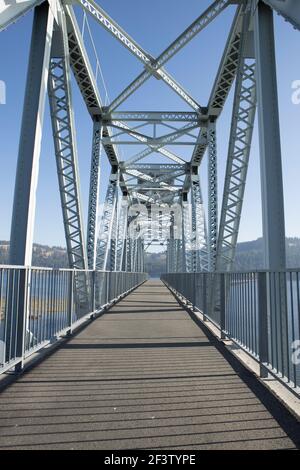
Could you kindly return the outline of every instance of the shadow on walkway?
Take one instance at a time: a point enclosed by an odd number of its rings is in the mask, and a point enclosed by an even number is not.
[[[2,392],[0,403],[0,449],[185,449],[290,449],[299,447],[300,437],[299,423],[226,349],[194,316],[183,309],[161,281],[149,281],[120,302],[109,311],[75,335],[41,363],[27,372]]]

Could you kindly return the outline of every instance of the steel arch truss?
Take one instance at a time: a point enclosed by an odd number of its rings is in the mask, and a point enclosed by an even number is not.
[[[90,178],[89,203],[88,214],[87,244],[88,268],[90,269],[95,269],[96,261],[96,246],[97,240],[96,241],[97,232],[98,216],[100,179],[100,170],[101,156],[102,124],[97,120],[95,120],[93,130],[92,153],[91,161]]]
[[[102,213],[101,220],[99,226],[99,233],[97,239],[96,266],[97,270],[106,270],[108,266],[108,259],[111,241],[113,227],[116,208],[117,196],[118,189],[117,178],[117,174],[112,174],[109,181]]]
[[[193,266],[192,268],[194,272],[201,271],[209,271],[209,259],[207,235],[207,230],[206,223],[204,206],[201,187],[199,175],[192,175],[192,185],[191,189],[192,205],[192,227],[194,243],[195,243],[193,254]]]
[[[56,30],[54,39],[56,42],[51,54],[48,87],[49,100],[54,142],[61,201],[66,240],[68,250],[69,262],[70,267],[77,269],[86,269],[87,265],[86,252],[84,248],[84,240],[79,181],[78,162],[75,130],[70,83],[70,71],[68,46],[66,41],[64,16],[62,14],[60,28]]]
[[[216,134],[216,126],[214,121],[209,124],[208,135],[208,263],[209,271],[214,271],[215,267],[217,246],[218,226],[218,199],[217,176],[217,157]]]
[[[225,271],[231,270],[233,264],[239,229],[250,153],[256,107],[256,91],[255,60],[253,56],[249,58],[249,50],[251,45],[247,41],[251,40],[249,36],[245,35],[241,46],[241,51],[239,67],[236,84],[232,118],[227,164],[224,187],[218,244],[217,251],[217,269]],[[248,30],[249,18],[245,17],[245,21],[246,25],[245,29]]]
[[[120,207],[118,208],[119,212],[117,232],[116,249],[116,271],[120,271],[124,270],[125,266],[126,244],[127,229],[128,209],[128,202],[127,197],[123,196],[121,200]]]
[[[273,242],[270,228],[276,219],[283,226],[283,197],[281,193],[281,159],[273,30],[273,9],[300,30],[300,2],[296,0],[214,0],[203,13],[164,50],[155,58],[127,34],[94,0],[73,0],[76,5],[108,32],[143,65],[139,75],[105,107],[103,103],[73,7],[68,0],[29,0],[25,2],[6,1],[0,8],[0,30],[7,27],[35,7],[35,12],[22,127],[14,204],[11,244],[12,262],[20,260],[30,264],[35,214],[35,199],[47,82],[64,227],[70,268],[78,269],[144,270],[145,266],[144,251],[154,240],[151,204],[162,213],[158,216],[159,240],[167,249],[167,271],[208,271],[232,269],[239,230],[257,101],[259,110],[262,186],[268,196],[263,201],[263,224],[269,261],[273,256],[277,264],[276,250],[280,248],[280,267],[284,264],[284,229]],[[172,58],[227,8],[234,9],[233,21],[208,101],[201,105],[164,67]],[[71,70],[93,124],[87,232],[86,241],[84,236],[76,139],[71,90]],[[188,110],[168,111],[119,110],[120,106],[151,77],[161,81],[182,98]],[[217,153],[217,123],[235,81],[235,90],[220,222],[218,215]],[[99,213],[101,150],[102,146],[112,167],[101,219]],[[130,236],[131,208],[140,203],[146,210],[140,221],[140,233],[135,237]],[[208,198],[206,223],[199,174],[206,153],[208,163],[207,180]],[[121,144],[140,149],[124,161],[120,161],[118,149]],[[175,234],[176,224],[171,211],[175,204],[181,206],[181,235]],[[81,276],[75,277],[80,294],[89,288],[88,282]],[[188,162],[180,153],[181,144],[193,150]],[[273,199],[269,175],[271,171],[279,189]],[[146,158],[154,154],[161,159],[161,163],[146,163]],[[267,109],[273,109],[271,123],[266,119]]]

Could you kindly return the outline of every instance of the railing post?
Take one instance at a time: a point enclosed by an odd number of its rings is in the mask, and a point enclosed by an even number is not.
[[[70,276],[69,277],[68,299],[68,323],[69,331],[68,329],[67,335],[71,335],[72,331],[73,312],[74,304],[74,270],[73,270],[69,272]]]
[[[109,296],[110,280],[110,276],[109,278],[110,273],[109,272],[105,272],[106,284],[106,306],[109,302]]]
[[[93,317],[96,309],[95,304],[95,287],[96,271],[94,270],[92,271],[91,288],[91,318]]]
[[[196,300],[196,290],[197,286],[196,279],[196,274],[194,271],[193,275],[192,292],[191,301],[192,305],[192,309],[193,311],[195,310]]]
[[[28,286],[29,278],[29,269],[25,268],[21,268],[19,272],[19,282],[18,303],[16,329],[16,358],[20,358],[20,362],[17,363],[15,367],[15,372],[18,373],[23,369],[25,348],[27,319],[28,309],[28,294],[29,284]]]
[[[268,362],[268,310],[267,287],[267,272],[259,272],[258,275],[258,336],[259,359],[260,367],[260,377],[264,378],[268,376],[268,371],[266,365]]]
[[[204,274],[203,285],[203,321],[207,321],[206,313],[207,311],[207,278],[208,274],[206,273]]]
[[[220,324],[221,340],[226,339],[225,330],[226,326],[226,320],[225,322],[226,316],[226,301],[225,282],[226,282],[225,275],[226,274],[222,273],[220,275]]]

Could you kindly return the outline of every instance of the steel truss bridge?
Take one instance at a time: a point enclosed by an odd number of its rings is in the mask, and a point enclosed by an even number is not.
[[[300,376],[299,364],[293,359],[292,349],[299,340],[299,271],[286,269],[285,234],[281,151],[273,15],[278,13],[295,29],[300,29],[300,3],[296,0],[216,0],[158,56],[154,57],[142,47],[93,0],[27,0],[21,2],[2,0],[0,10],[0,30],[4,31],[30,11],[34,12],[15,186],[10,243],[10,264],[0,267],[0,371],[22,370],[29,356],[67,335],[83,323],[112,307],[109,315],[116,316],[117,331],[104,326],[103,351],[95,346],[95,336],[101,336],[101,321],[91,324],[86,335],[75,337],[55,353],[61,355],[66,373],[74,383],[78,380],[69,354],[86,340],[100,362],[105,348],[112,352],[111,367],[122,375],[122,364],[133,373],[132,351],[139,351],[136,359],[142,369],[152,365],[159,376],[154,387],[155,394],[168,385],[161,383],[160,369],[167,375],[175,336],[179,339],[176,347],[187,347],[185,357],[177,351],[173,357],[185,373],[193,361],[195,346],[209,345],[220,354],[207,325],[194,331],[190,318],[183,317],[182,329],[175,309],[186,315],[185,310],[169,294],[166,287],[202,321],[218,329],[222,341],[230,340],[258,364],[261,378],[271,377],[299,398]],[[60,197],[69,265],[69,270],[52,270],[31,267],[37,183],[46,97],[49,101]],[[228,8],[236,10],[214,82],[206,102],[200,103],[166,70],[167,63],[214,20]],[[104,105],[74,8],[80,8],[142,64],[141,73],[112,101]],[[233,266],[240,224],[254,124],[258,114],[265,271],[234,274]],[[226,361],[225,345],[220,356],[211,351],[206,358],[211,361],[210,385],[201,385],[205,370],[200,375],[200,385],[213,393],[219,385],[238,388],[236,400],[245,392],[255,419],[256,412],[266,413],[260,385],[249,384],[232,359]],[[84,227],[72,92],[74,78],[90,116],[92,145],[87,227]],[[152,77],[169,88],[185,102],[184,111],[123,111],[126,101]],[[284,448],[299,445],[299,429],[278,402],[268,407],[274,417],[264,416],[264,424],[278,415],[280,429],[266,438],[255,428],[251,428],[255,435],[242,443],[266,439],[265,448],[275,443]],[[221,195],[217,185],[218,165],[217,150],[218,122],[232,88],[234,95],[224,187]],[[167,263],[161,283],[145,283],[145,252],[154,244],[165,246]],[[100,204],[100,172],[103,151],[108,158],[111,168],[103,209]],[[28,438],[0,433],[0,447],[39,447]],[[167,315],[166,302],[173,308],[173,337],[163,322],[159,332],[151,315],[160,308],[162,319]],[[122,336],[123,326],[116,315],[132,314],[132,335],[136,335],[133,346]],[[199,170],[207,153],[208,203],[204,205]],[[180,388],[196,386],[199,363],[190,374],[172,383]],[[81,372],[93,389],[92,378],[98,371],[93,369],[83,351]],[[58,364],[54,356],[36,370],[51,374]],[[174,146],[190,148],[190,161],[173,150]],[[136,309],[142,309],[143,301],[148,310],[143,311],[150,330],[145,329]],[[134,155],[122,161],[120,149],[130,145]],[[60,448],[50,435],[39,446]],[[146,393],[150,393],[151,380],[142,372]],[[243,403],[236,411],[242,421],[247,420]],[[236,435],[226,445],[238,446],[238,429]],[[209,441],[187,445],[215,447]],[[4,405],[14,399],[3,393]],[[147,163],[154,154],[160,163]],[[167,348],[159,333],[170,339]],[[9,389],[14,398],[18,382]],[[117,437],[120,448],[125,445],[122,437]],[[51,387],[41,389],[51,397]],[[34,418],[30,417],[30,426],[38,426]],[[142,333],[148,338],[142,349]],[[102,371],[108,383],[112,376]],[[139,387],[139,379],[132,379],[135,387]],[[34,382],[34,371],[27,376]],[[159,337],[150,342],[151,333]],[[138,441],[132,438],[132,445],[139,446]],[[113,333],[118,344],[112,342]]]

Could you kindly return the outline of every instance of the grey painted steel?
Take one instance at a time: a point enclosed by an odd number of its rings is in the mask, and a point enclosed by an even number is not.
[[[200,166],[208,146],[208,136],[207,127],[205,127],[200,129],[197,139],[197,141],[194,147],[191,159],[190,167],[193,169]],[[188,192],[190,190],[191,186],[191,182],[190,173],[188,173],[183,184],[183,188],[184,192]]]
[[[274,0],[248,1],[216,0],[156,59],[144,50],[92,0],[76,1],[145,65],[145,69],[107,108],[103,105],[81,33],[71,5],[51,2],[51,10],[46,3],[36,9],[31,49],[16,182],[11,244],[11,261],[16,264],[30,264],[31,257],[35,199],[45,91],[47,80],[50,45],[51,59],[49,94],[61,199],[70,266],[77,268],[64,287],[63,274],[45,275],[24,269],[17,275],[10,271],[7,284],[17,287],[18,295],[9,295],[5,309],[7,343],[6,362],[16,361],[21,368],[26,345],[39,335],[40,325],[33,324],[25,331],[27,301],[34,310],[33,294],[41,279],[49,286],[49,297],[54,304],[60,305],[59,289],[65,290],[68,301],[66,323],[70,330],[74,314],[80,317],[95,309],[97,298],[108,298],[123,281],[121,269],[143,272],[145,264],[144,250],[154,242],[167,246],[167,272],[189,272],[191,277],[180,277],[182,287],[194,306],[202,304],[206,316],[219,325],[223,336],[229,337],[260,361],[262,376],[269,372],[297,384],[297,371],[290,361],[290,340],[300,328],[295,301],[299,295],[298,272],[285,272],[285,240],[281,158],[272,10],[269,5],[299,29],[300,7],[294,0]],[[236,5],[236,12],[207,107],[200,106],[162,67],[169,60],[226,8],[230,4]],[[231,273],[239,229],[255,112],[255,75],[257,79],[260,136],[263,224],[267,267],[273,270],[269,273]],[[87,241],[85,247],[80,202],[78,166],[70,84],[71,69],[94,125],[94,136],[91,171]],[[194,110],[173,112],[115,111],[117,107],[152,76],[165,82]],[[219,233],[218,228],[216,122],[224,106],[235,78],[236,85]],[[104,147],[112,168],[99,236],[96,242],[99,192],[99,157],[101,133]],[[206,229],[198,169],[208,148],[209,168],[208,235]],[[139,220],[139,236],[131,238],[128,227],[131,217],[127,209],[140,202],[148,213]],[[148,147],[124,162],[120,162],[117,151],[119,144],[144,145]],[[181,237],[174,236],[174,217],[162,212],[179,203],[183,208]],[[151,203],[161,210],[157,241],[148,227]],[[188,163],[165,146],[183,144],[194,147],[191,159]],[[153,153],[158,153],[177,164],[136,164]],[[96,286],[102,274],[85,271],[87,265],[119,271],[120,277],[109,275]],[[256,67],[253,50],[253,21],[248,25],[251,5],[254,19],[254,30]],[[37,25],[36,12],[47,11],[47,15]],[[51,45],[53,15],[57,23]],[[196,274],[197,270],[212,271],[204,276]],[[16,18],[23,7],[15,7]],[[149,135],[142,129],[146,124],[150,130]],[[171,222],[171,236],[166,235]],[[264,341],[268,335],[268,349]],[[58,288],[56,276],[61,279]],[[17,335],[12,337],[16,327]]]
[[[278,102],[277,81],[274,38],[273,13],[271,9],[263,3],[259,2],[255,11],[255,52],[257,63],[257,84],[258,106],[260,151],[262,195],[263,235],[265,247],[265,267],[273,270],[284,269],[286,265],[285,244],[285,227],[282,170],[280,132]]]
[[[179,164],[184,162],[184,160],[176,155],[172,152],[168,150],[161,147],[156,147],[150,146],[150,147],[140,152],[129,159],[125,162],[125,168],[127,165],[129,166],[145,158],[151,154],[155,152],[157,152]],[[167,143],[170,144],[170,141]]]
[[[105,119],[103,128],[104,148],[113,167],[119,166],[119,160],[116,151],[117,145],[123,142],[115,140],[110,130],[110,126],[117,127],[130,137],[134,137],[140,143],[148,144],[149,148],[130,159],[126,164],[130,165],[154,152],[158,152],[176,162],[183,163],[182,159],[163,146],[171,143],[177,145],[184,144],[195,146],[191,161],[191,168],[200,165],[208,144],[210,167],[210,187],[214,189],[210,192],[209,215],[209,231],[211,255],[210,268],[213,269],[215,253],[216,218],[213,214],[217,206],[213,202],[213,194],[217,192],[214,182],[214,147],[210,122],[221,113],[237,71],[240,43],[246,41],[247,32],[242,31],[242,22],[251,3],[227,0],[216,0],[168,47],[156,59],[148,53],[110,18],[103,9],[92,0],[82,0],[77,2],[145,65],[145,69],[108,108],[103,108],[100,96],[80,31],[71,5],[63,4],[63,12],[51,2],[51,7],[56,17],[62,16],[66,13],[70,65],[89,112],[93,119]],[[231,4],[237,5],[236,12],[207,107],[203,108],[189,95],[180,86],[163,68],[168,61],[223,11]],[[112,112],[117,106],[151,76],[162,79],[193,108],[195,112],[152,112],[134,111]],[[181,185],[185,192],[190,191],[192,182],[189,170],[187,168],[184,184],[180,179],[180,175],[176,175],[175,180],[171,182],[171,175],[164,175],[147,185],[148,178],[140,174],[140,180],[131,185],[132,179],[128,179],[124,171],[120,171],[120,188],[125,196],[128,192],[129,199],[136,198],[144,203],[153,202],[164,205],[179,201]],[[194,123],[201,127],[196,143],[186,140],[180,143],[176,137],[181,131],[173,127],[173,131],[165,136],[156,137],[156,127],[158,123],[172,128],[167,122],[170,121]],[[268,4],[294,25],[298,27],[299,5],[294,1],[264,0],[264,4]],[[230,234],[230,251],[225,262],[229,265],[233,257],[235,241],[238,231],[238,226],[242,197],[243,186],[240,181],[238,185],[240,193],[235,203],[234,226]],[[153,124],[153,137],[143,135],[135,128],[128,127],[122,120],[135,120]],[[229,213],[232,208],[226,201],[227,192],[225,189],[224,194],[222,215]],[[18,13],[22,6],[10,7],[10,12]],[[182,134],[190,137],[188,124]],[[229,171],[227,175],[227,181],[234,175]],[[55,33],[56,50],[59,33]],[[221,222],[221,229],[229,225],[225,222]],[[261,8],[262,2],[258,2],[258,10]],[[245,173],[246,165],[240,173]],[[255,9],[257,2],[252,2]],[[89,239],[87,246],[91,245]]]
[[[51,55],[48,90],[53,134],[62,211],[69,264],[69,268],[87,269],[87,259],[83,228],[83,222],[81,204],[77,149],[71,90],[69,54],[66,27],[64,14],[60,14],[60,25],[56,29],[54,33]]]
[[[208,145],[208,135],[207,128],[201,128],[198,137],[197,142],[193,151],[191,162],[192,167],[193,166],[200,166],[201,163]]]
[[[258,344],[258,352],[260,360],[260,376],[264,378],[268,376],[267,366],[268,362],[268,343],[266,340],[268,333],[268,307],[267,284],[267,279],[268,273],[264,272],[260,272],[258,275],[258,333],[259,337]]]
[[[111,449],[117,449],[128,460],[128,449],[157,449],[160,455],[165,453],[164,449],[177,449],[180,454],[189,454],[190,450],[248,450],[295,449],[299,440],[299,424],[255,378],[232,358],[207,330],[195,323],[173,295],[161,282],[152,280],[142,285],[63,344],[48,358],[3,391],[1,396],[0,450],[52,450],[102,450],[107,457],[112,457]]]
[[[257,84],[259,128],[261,182],[264,252],[266,269],[282,271],[286,266],[285,227],[283,186],[281,152],[277,83],[273,14],[272,8],[259,1],[255,13],[255,20],[254,24],[255,34],[255,52],[257,63]],[[282,340],[280,346],[280,351],[282,359],[282,371],[285,376],[289,367],[290,351],[288,343],[289,319],[288,320],[287,287],[280,273],[274,279],[275,290],[277,294],[275,302],[279,311]],[[276,311],[273,305],[268,305],[270,316],[275,316]],[[276,317],[271,320],[276,323]]]
[[[195,256],[196,260],[194,260],[193,272],[204,271],[208,271],[209,269],[207,230],[204,205],[202,194],[200,179],[199,175],[191,175],[191,187],[192,209],[192,221],[195,243],[194,251],[195,251],[194,258]]]
[[[147,64],[146,70],[139,75],[133,82],[128,85],[125,89],[110,105],[108,109],[112,111],[118,107],[147,80],[154,74],[154,76],[158,75],[157,78],[161,78],[193,108],[199,113],[201,110],[199,104],[194,101],[176,82],[172,82],[161,67],[197,34],[202,30],[220,13],[227,7],[230,1],[226,0],[217,0],[178,37],[166,50],[161,53],[157,59],[151,58],[151,65]]]
[[[68,34],[70,64],[80,91],[88,111],[93,119],[98,119],[102,112],[102,103],[100,95],[84,43],[80,31],[76,18],[71,5],[65,5]],[[119,165],[119,159],[116,147],[107,143],[103,147],[110,163],[113,167]],[[109,129],[105,126],[103,126],[102,135],[108,138],[111,134]]]
[[[116,206],[118,186],[117,185],[117,175],[113,173],[110,176],[109,183],[107,189],[106,197],[104,203],[103,210],[99,227],[99,234],[97,234],[97,242],[96,265],[97,269],[101,270],[105,270],[107,267],[108,257],[110,246],[112,228]]]
[[[54,16],[46,3],[35,9],[33,24],[25,95],[18,158],[15,186],[10,242],[10,263],[18,265],[31,265],[32,251],[36,198],[36,191],[38,179],[38,173],[45,103],[53,27]]]
[[[125,261],[126,240],[127,230],[128,205],[128,198],[125,196],[123,196],[120,202],[119,213],[118,226],[117,230],[116,263],[116,271],[122,271],[124,266],[126,266]]]
[[[110,236],[109,252],[109,256],[108,269],[111,271],[116,271],[117,261],[117,250],[118,238],[119,216],[119,203],[120,201],[118,188],[118,184],[116,181],[115,200],[115,209],[113,213],[112,220]],[[133,270],[136,271],[136,269]]]
[[[184,90],[182,86],[178,83],[162,68],[155,66],[155,59],[148,53],[144,50],[96,3],[92,0],[78,0],[78,1],[88,13],[92,15],[96,21],[115,37],[125,47],[146,66],[145,76],[139,79],[139,84],[144,83],[146,75],[156,74],[160,78],[169,86],[185,101],[194,109],[199,110],[200,108],[199,104]],[[114,103],[109,106],[109,112],[116,108],[116,103]],[[230,0],[218,0],[218,3],[228,4]],[[117,100],[117,105],[118,107],[121,103],[120,99]],[[127,94],[126,97],[130,95]]]
[[[5,312],[1,321],[5,334],[1,337],[0,360],[0,374],[15,367],[19,372],[22,368],[25,359],[47,345],[56,341],[73,330],[78,325],[114,302],[147,279],[147,275],[141,272],[137,273],[68,270],[64,269],[29,268],[10,266],[0,266],[0,301],[1,311]],[[88,279],[91,286],[89,293],[90,297],[83,310],[81,305],[76,303],[77,292],[76,277],[79,275]],[[13,296],[15,300],[11,305],[11,312],[6,312],[4,306]],[[11,316],[16,328],[10,329]]]
[[[102,103],[100,95],[94,75],[92,67],[89,59],[75,14],[71,5],[65,5],[66,18],[68,35],[68,41],[71,67],[78,86],[88,111],[92,118],[101,114],[102,110]]]
[[[91,160],[90,178],[89,201],[88,216],[87,239],[87,247],[88,265],[89,269],[95,269],[96,263],[96,253],[98,225],[99,210],[100,178],[101,154],[102,142],[101,144],[102,132],[102,123],[95,119],[93,127],[92,155]]]
[[[0,31],[4,30],[17,21],[23,16],[35,7],[41,4],[45,0],[27,0],[23,2],[18,3],[10,0],[4,0],[1,5],[0,10]]]
[[[123,122],[119,121],[115,121],[115,124],[118,124],[123,130],[127,132],[127,134],[145,145],[149,147],[144,150],[131,158],[126,160],[125,166],[130,165],[145,158],[154,152],[157,152],[170,159],[178,163],[184,163],[184,160],[169,150],[162,147],[164,146],[153,145],[147,141],[147,138],[140,135],[132,132],[132,129],[128,125]],[[169,145],[173,141],[177,139],[177,134],[175,133],[172,137],[168,137],[167,142]],[[189,123],[182,127],[182,130],[190,128],[190,123]]]
[[[298,269],[278,272],[274,271],[211,273],[167,273],[162,275],[162,280],[192,305],[214,324],[220,331],[222,337],[230,339],[260,364],[260,376],[265,377],[269,374],[279,380],[299,397],[300,393],[300,368],[290,352],[295,350],[294,346],[299,339],[300,305],[299,301],[300,283],[300,273]],[[289,321],[289,328],[286,329],[282,317],[283,313],[280,307],[280,299],[281,293],[280,286],[285,285],[287,303],[284,312]],[[218,307],[210,308],[209,300],[212,288],[216,290],[218,296],[217,303]]]
[[[191,210],[191,206],[186,199],[182,203],[182,210],[183,208],[182,216],[184,228],[184,238],[185,248],[186,268],[186,272],[192,272],[193,268],[192,263],[192,229]]]
[[[256,94],[255,61],[253,54],[248,52],[254,47],[249,47],[247,32],[249,25],[249,15],[244,18],[243,36],[240,42],[239,61],[234,99],[229,146],[226,170],[221,214],[217,248],[216,270],[230,271],[233,265],[241,217],[252,138],[256,108]]]
[[[127,126],[128,134],[136,138],[136,140],[125,140],[123,137],[123,140],[116,140],[115,136],[109,137],[104,137],[102,141],[106,144],[141,145],[146,145],[159,148],[172,143],[172,145],[182,145],[183,143],[186,145],[194,145],[194,142],[191,140],[182,141],[178,142],[178,138],[188,134],[188,132],[194,130],[200,126],[197,124],[191,124],[188,126],[184,126],[175,131],[171,133],[166,134],[159,137],[152,137],[139,133],[134,133],[132,129]],[[190,133],[189,136],[195,139],[197,137]],[[121,125],[123,129],[126,130],[125,125]],[[118,127],[117,125],[113,127]]]
[[[172,112],[168,111],[163,112],[161,111],[115,111],[115,112],[104,114],[102,115],[102,119],[108,124],[113,121],[123,121],[121,122],[132,121],[159,122],[169,121],[180,122],[199,122],[199,114],[195,112],[177,111]]]
[[[208,131],[208,265],[209,271],[214,271],[216,260],[217,241],[218,231],[218,198],[217,175],[217,156],[216,133],[216,123],[214,121],[210,123]]]
[[[281,15],[283,16],[285,20],[289,21],[294,27],[300,30],[300,3],[296,0],[263,0],[265,4],[277,11]]]
[[[187,270],[187,265],[186,242],[186,231],[184,215],[184,211],[185,197],[186,197],[183,193],[181,200],[181,220],[182,224],[181,237],[181,259],[182,267],[181,272],[186,272]]]
[[[242,31],[241,31],[244,12],[244,5],[240,5],[237,10],[222,58],[212,90],[209,100],[208,109],[209,115],[214,115],[218,116],[221,112],[227,99],[236,75],[239,59],[239,55],[241,36]]]

